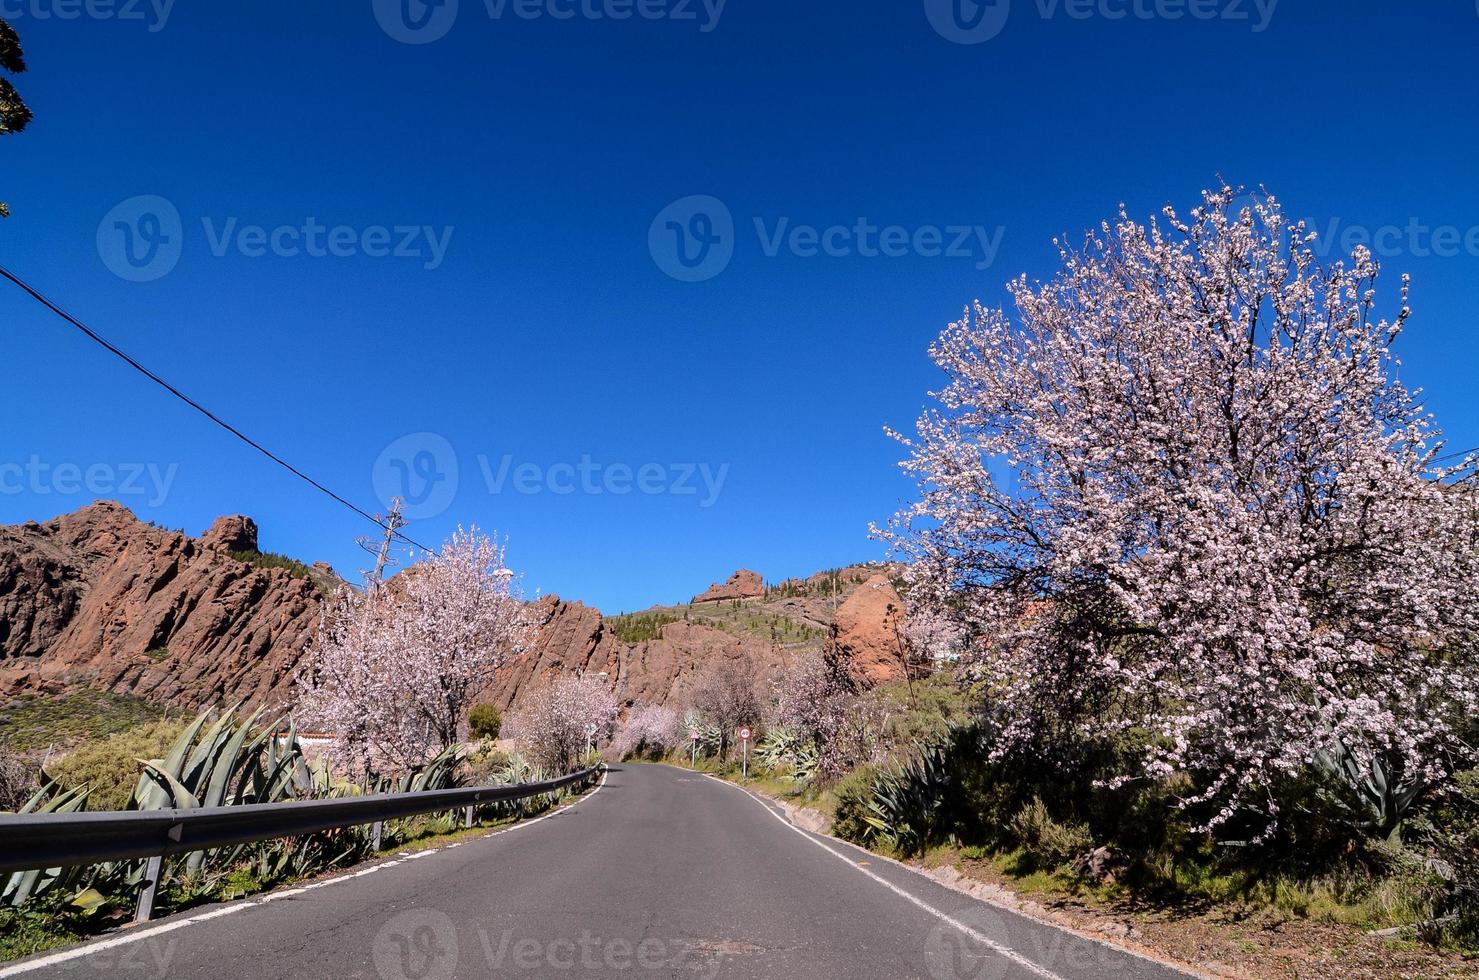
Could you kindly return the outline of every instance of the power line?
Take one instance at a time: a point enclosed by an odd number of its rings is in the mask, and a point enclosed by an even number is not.
[[[1452,459],[1467,457],[1479,452],[1479,447],[1469,449],[1444,455],[1434,459],[1433,462],[1440,463]]]
[[[409,544],[429,553],[434,551],[356,505],[305,473],[196,401],[77,319],[1,264],[0,276],[14,284],[46,308],[156,384],[229,433],[330,498]]]

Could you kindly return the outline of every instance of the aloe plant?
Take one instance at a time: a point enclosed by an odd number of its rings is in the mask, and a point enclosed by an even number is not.
[[[1324,774],[1333,788],[1322,788],[1321,797],[1338,812],[1346,823],[1363,833],[1395,843],[1399,841],[1402,828],[1430,785],[1418,776],[1406,774],[1404,761],[1400,755],[1391,751],[1372,755],[1369,759],[1362,760],[1344,739],[1336,738],[1329,749],[1317,753],[1314,760],[1317,769]]]

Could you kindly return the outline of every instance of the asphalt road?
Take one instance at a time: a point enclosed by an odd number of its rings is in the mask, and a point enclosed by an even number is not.
[[[484,977],[795,978],[986,980],[1180,977],[1177,971],[976,901],[891,862],[793,827],[767,803],[710,778],[664,766],[624,765],[614,768],[596,793],[553,815],[491,836],[268,897],[195,910],[62,952],[0,966],[0,976],[94,978],[367,978],[371,980],[446,980]]]

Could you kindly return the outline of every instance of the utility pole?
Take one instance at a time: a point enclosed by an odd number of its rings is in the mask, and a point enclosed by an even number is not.
[[[398,532],[407,523],[401,513],[404,502],[400,497],[392,498],[390,510],[384,521],[384,535],[378,547],[374,568],[369,577],[369,586],[372,593],[378,590],[382,582],[385,566],[389,563],[391,546]],[[370,550],[368,539],[362,539],[360,543],[366,550]]]

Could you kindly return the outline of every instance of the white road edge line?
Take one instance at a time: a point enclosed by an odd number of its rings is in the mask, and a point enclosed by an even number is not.
[[[736,784],[708,774],[704,774],[715,781],[734,788],[761,805],[764,810],[784,826],[885,887],[911,903],[1004,957],[1046,980],[1064,980],[1066,979],[1041,966],[1012,949],[994,940],[855,862],[842,853],[818,838],[797,827],[767,804]]]
[[[1195,970],[1183,964],[1164,960],[1058,923],[1040,919],[993,900],[962,891],[962,896],[1043,926],[1107,948],[1161,968],[1169,969],[1199,980],[1219,980],[1215,976]],[[734,783],[703,773],[706,777],[738,789],[759,803],[790,828],[807,837],[857,867],[846,855],[837,852],[775,811],[765,799]],[[876,854],[846,841],[842,843],[867,855],[870,860],[881,860],[947,889],[957,890],[910,865],[888,856]]]
[[[0,967],[0,980],[56,965],[174,931],[190,925],[210,920],[324,887],[353,880],[363,876],[472,841],[463,841],[415,852],[403,852],[400,857],[302,886],[268,893],[260,897],[243,899],[203,913],[150,927],[132,928],[116,936],[77,946],[36,959]],[[569,803],[541,816],[514,824],[472,839],[476,841],[489,839],[537,823],[561,813],[594,796],[604,785],[607,773],[603,769],[600,779],[592,791]]]

